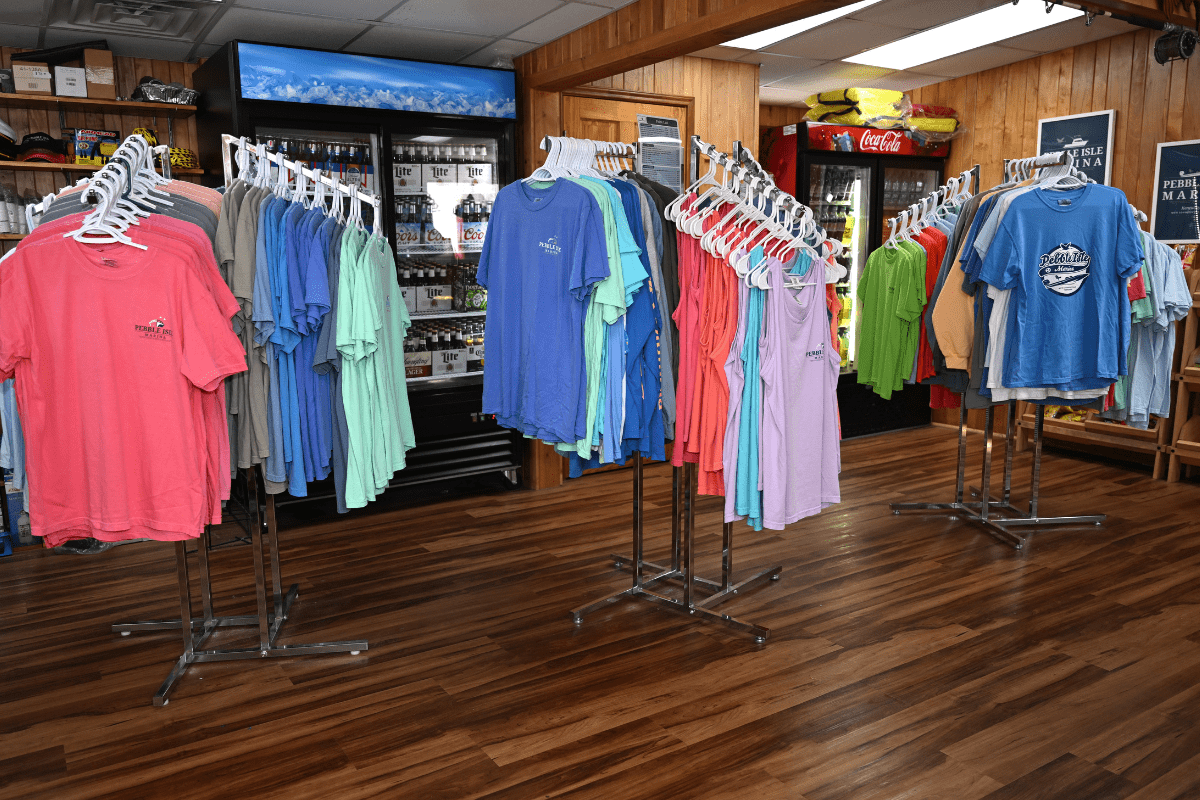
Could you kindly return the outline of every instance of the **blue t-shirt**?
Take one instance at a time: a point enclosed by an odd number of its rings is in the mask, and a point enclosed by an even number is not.
[[[596,201],[589,191],[562,178],[546,189],[536,189],[522,182],[512,183],[498,193],[479,262],[478,282],[489,290],[485,329],[483,412],[495,414],[499,423],[548,442],[576,442],[586,435],[586,377],[583,349],[583,323],[586,298],[593,285],[609,275],[603,220]]]
[[[1013,200],[979,272],[980,279],[1000,289],[1012,288],[1004,361],[1003,385],[1010,387],[1050,387],[1062,390],[1102,389],[1127,372],[1126,359],[1130,334],[1130,311],[1126,280],[1140,269],[1143,259],[1141,239],[1123,192],[1112,187],[1091,184],[1071,191],[1036,189]]]

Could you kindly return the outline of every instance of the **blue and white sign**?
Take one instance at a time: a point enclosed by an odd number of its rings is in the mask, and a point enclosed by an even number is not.
[[[1155,190],[1151,222],[1151,230],[1154,237],[1160,241],[1171,244],[1200,242],[1200,140],[1158,143],[1154,186]]]
[[[1074,165],[1097,183],[1110,185],[1113,142],[1115,123],[1115,111],[1111,109],[1102,111],[1039,120],[1038,155],[1062,151],[1068,151],[1074,160]]]
[[[349,107],[387,109],[484,117],[516,119],[515,72],[410,61],[379,57],[319,51],[239,42],[237,46],[241,96],[247,100],[264,100]]]

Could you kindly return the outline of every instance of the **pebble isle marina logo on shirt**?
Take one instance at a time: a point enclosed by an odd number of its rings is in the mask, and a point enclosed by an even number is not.
[[[550,237],[547,241],[539,242],[539,245],[545,252],[556,256],[561,255],[562,249],[559,245],[556,237]]]
[[[144,338],[166,340],[173,335],[173,331],[167,328],[164,317],[159,317],[152,319],[147,325],[134,325],[135,331]]]
[[[1071,296],[1079,290],[1089,275],[1091,258],[1089,254],[1071,243],[1065,243],[1040,257],[1039,274],[1044,287],[1061,296]]]

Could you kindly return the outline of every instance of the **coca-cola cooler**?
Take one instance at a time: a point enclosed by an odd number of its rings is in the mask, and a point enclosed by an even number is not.
[[[417,447],[407,455],[408,466],[394,477],[393,486],[495,473],[517,482],[525,451],[521,437],[482,414],[482,376],[486,293],[474,280],[493,201],[500,187],[515,179],[516,89],[512,70],[499,70],[231,41],[198,68],[193,79],[201,94],[197,119],[200,160],[210,178],[221,176],[220,133],[229,133],[268,143],[295,159],[335,173],[384,198],[381,226],[395,250],[401,295],[414,322],[404,345],[408,388]]]
[[[850,437],[927,424],[931,421],[928,387],[910,385],[886,402],[857,382],[857,287],[869,256],[888,236],[887,219],[941,186],[949,144],[924,145],[906,130],[883,130],[825,123],[809,122],[766,130],[761,140],[779,153],[762,153],[767,162],[795,167],[796,197],[811,207],[819,224],[846,246],[841,260],[848,276],[835,287],[844,305],[839,320],[839,337],[843,360],[838,392],[843,435]]]

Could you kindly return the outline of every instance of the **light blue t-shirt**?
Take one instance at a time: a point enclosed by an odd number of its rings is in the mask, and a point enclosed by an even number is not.
[[[547,442],[576,442],[586,435],[586,375],[583,350],[583,322],[586,299],[593,285],[609,275],[604,227],[596,201],[587,189],[560,178],[551,186],[540,190],[520,181],[509,185],[498,193],[481,254],[476,280],[490,292],[485,325],[485,360],[482,412],[496,415],[498,423]]]
[[[979,271],[980,279],[999,289],[1013,289],[1007,326],[1003,381],[1005,387],[1050,387],[1062,390],[1096,389],[1105,387],[1127,372],[1126,360],[1130,334],[1130,312],[1126,280],[1140,269],[1143,257],[1141,240],[1123,192],[1111,187],[1091,184],[1071,191],[1037,190],[1014,199]]]

